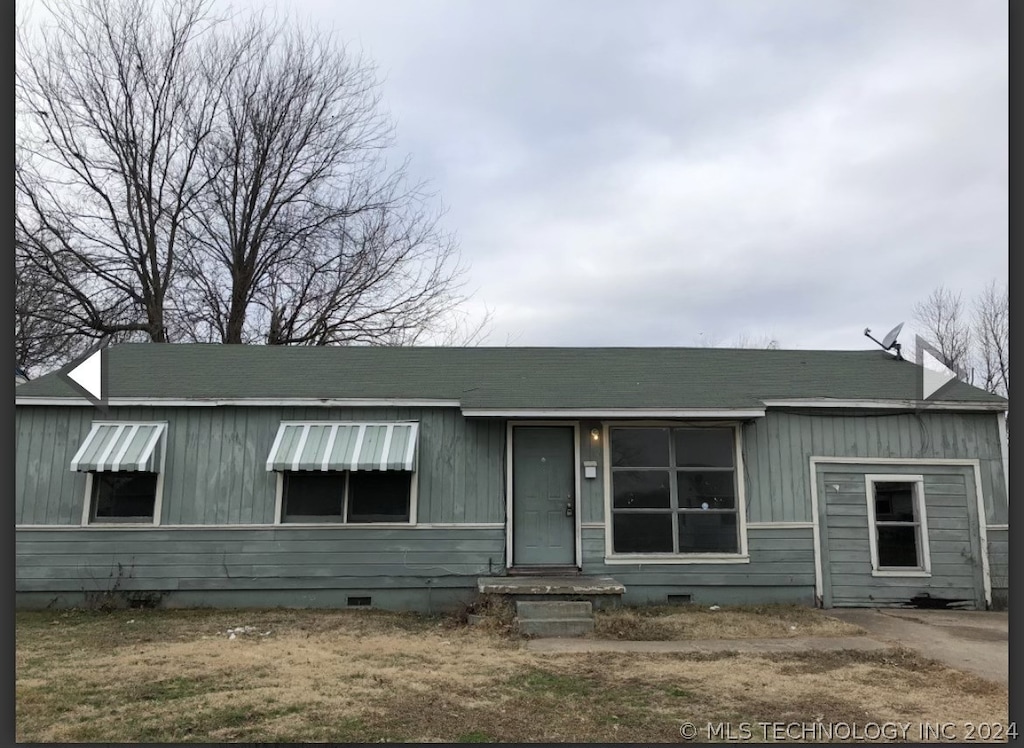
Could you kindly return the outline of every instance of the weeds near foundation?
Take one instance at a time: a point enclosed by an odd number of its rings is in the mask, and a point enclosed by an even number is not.
[[[106,581],[102,582],[93,577],[94,586],[101,589],[83,590],[84,608],[88,610],[107,612],[129,608],[157,608],[163,599],[164,593],[160,591],[138,590],[128,590],[123,588],[125,581],[134,578],[134,561],[129,567],[119,562],[113,563]]]
[[[484,594],[473,600],[460,606],[448,619],[449,625],[456,626],[467,626],[471,625],[482,631],[510,638],[519,638],[519,633],[516,626],[516,615],[513,601],[505,596]]]

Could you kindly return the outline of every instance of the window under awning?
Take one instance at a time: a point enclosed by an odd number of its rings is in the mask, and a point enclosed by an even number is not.
[[[71,461],[70,470],[81,472],[116,472],[120,471],[135,472],[160,472],[161,445],[166,429],[166,423],[140,422],[105,422],[92,424],[91,430]]]
[[[381,470],[414,471],[418,431],[418,423],[366,423],[317,421],[300,423],[293,422],[281,423],[266,465],[268,471],[358,471]]]

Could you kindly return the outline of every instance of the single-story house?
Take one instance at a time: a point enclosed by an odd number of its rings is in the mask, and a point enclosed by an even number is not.
[[[624,603],[755,603],[784,601],[823,606],[955,605],[980,609],[1006,605],[1008,536],[1006,400],[957,381],[923,398],[921,367],[880,350],[833,351],[696,348],[470,348],[292,347],[188,344],[124,344],[105,350],[107,408],[98,408],[60,374],[48,374],[16,388],[16,594],[19,607],[76,605],[98,593],[136,594],[163,606],[347,606],[438,610],[474,597],[480,579],[538,573],[611,579],[625,588]]]

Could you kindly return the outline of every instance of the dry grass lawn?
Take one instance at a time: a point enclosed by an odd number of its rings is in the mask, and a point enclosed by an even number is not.
[[[1007,689],[898,650],[787,655],[544,654],[524,651],[520,641],[493,629],[459,626],[454,620],[371,611],[272,611],[229,611],[20,612],[17,617],[16,738],[24,742],[538,742],[679,742],[682,722],[693,722],[706,740],[707,723],[776,722],[907,722],[994,722],[1007,720]],[[744,617],[757,613],[721,610],[715,632],[763,631]],[[253,628],[229,640],[226,630],[242,626]]]
[[[596,612],[594,637],[604,639],[647,640],[785,638],[804,636],[857,636],[865,633],[861,628],[829,616],[814,608],[796,605],[724,606],[713,610],[707,606],[686,605],[682,606],[655,606],[640,608],[625,607]]]

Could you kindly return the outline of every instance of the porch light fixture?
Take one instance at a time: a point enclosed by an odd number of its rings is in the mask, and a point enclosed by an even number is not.
[[[591,435],[592,441],[596,442],[599,441],[600,432],[598,428],[593,428],[590,433]]]

